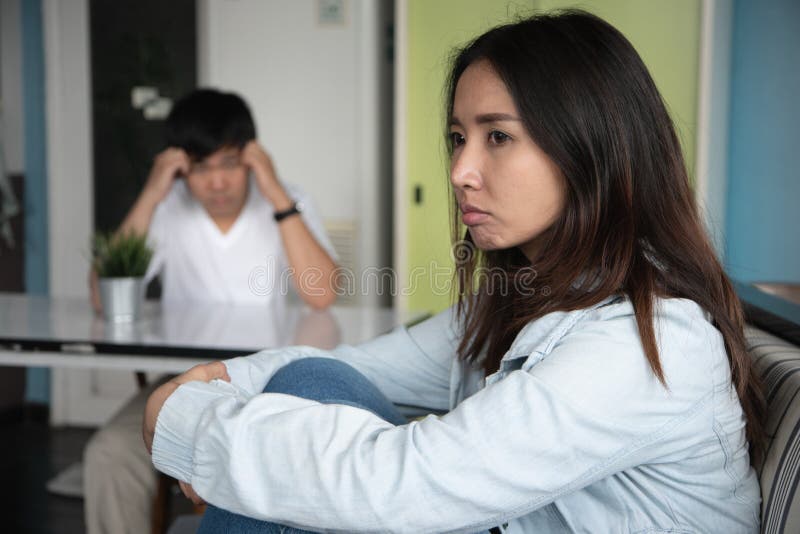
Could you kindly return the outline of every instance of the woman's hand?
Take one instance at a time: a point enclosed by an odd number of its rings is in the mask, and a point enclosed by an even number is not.
[[[169,381],[174,382],[179,385],[192,381],[210,382],[211,380],[220,379],[230,382],[230,377],[227,372],[227,369],[224,363],[219,361],[203,364],[194,366],[184,373]]]
[[[193,504],[198,505],[205,504],[205,501],[195,492],[190,484],[179,480],[179,485],[181,490],[186,497],[191,500]]]
[[[231,382],[224,363],[219,361],[195,366],[184,373],[168,381],[155,390],[148,399],[145,410],[143,425],[143,437],[148,452],[152,454],[152,445],[157,419],[161,409],[168,398],[180,385],[193,381],[209,382],[215,379],[220,379]]]

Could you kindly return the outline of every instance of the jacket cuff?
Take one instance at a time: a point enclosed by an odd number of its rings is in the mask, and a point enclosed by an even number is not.
[[[221,380],[214,380],[208,383],[198,381],[182,384],[167,398],[158,415],[152,446],[152,462],[156,469],[179,480],[190,483],[194,469],[193,457],[196,431],[205,410],[217,401],[223,399],[238,398],[242,396],[240,391],[229,383]]]

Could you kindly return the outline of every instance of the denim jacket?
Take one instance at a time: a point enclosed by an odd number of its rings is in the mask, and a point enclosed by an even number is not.
[[[270,350],[225,362],[233,382],[186,383],[170,396],[159,413],[153,447],[153,464],[161,471],[187,482],[207,501],[236,513],[315,531],[346,532],[472,533],[498,526],[506,533],[596,532],[609,533],[701,532],[754,533],[759,529],[760,494],[756,474],[749,464],[744,417],[734,389],[722,337],[695,302],[679,299],[657,299],[654,317],[658,346],[667,389],[657,380],[645,358],[630,301],[619,297],[579,311],[551,313],[525,326],[504,356],[499,371],[487,377],[455,357],[460,332],[451,309],[409,329],[402,328],[357,346],[340,346],[330,352],[304,346]],[[292,360],[310,356],[327,356],[347,361],[368,377],[395,403],[449,411],[396,427],[363,410],[344,405],[329,405],[285,395],[260,393],[273,372]]]

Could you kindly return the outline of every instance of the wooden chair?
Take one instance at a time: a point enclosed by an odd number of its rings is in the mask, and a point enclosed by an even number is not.
[[[178,481],[171,477],[159,472],[156,493],[154,497],[151,518],[151,534],[166,534],[168,528],[171,522],[170,510],[172,501],[172,496],[177,493]],[[202,515],[207,507],[204,505],[193,505],[193,513],[196,515]]]
[[[162,473],[158,473],[156,492],[153,499],[151,515],[151,534],[166,534],[169,526],[171,517],[170,514],[173,495],[180,492],[177,480],[169,476]],[[145,372],[135,372],[137,386],[141,390],[147,386],[147,378]],[[193,505],[193,512],[198,515],[202,515],[205,510],[205,505]]]

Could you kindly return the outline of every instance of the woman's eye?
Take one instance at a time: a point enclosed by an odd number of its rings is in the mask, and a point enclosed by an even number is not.
[[[454,148],[463,145],[464,141],[464,138],[460,133],[456,132],[451,132],[450,134],[450,138],[451,146]]]
[[[504,143],[510,139],[508,135],[502,132],[494,130],[489,133],[489,140],[492,144],[499,145]]]

